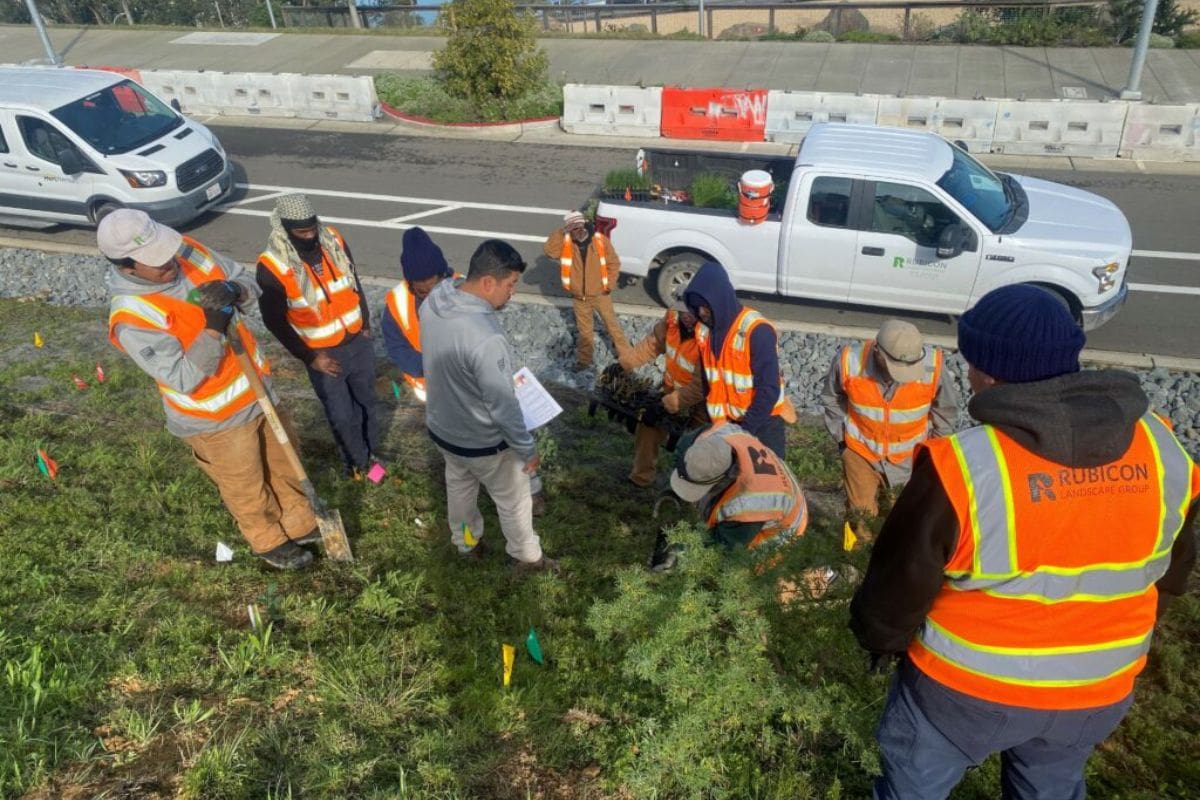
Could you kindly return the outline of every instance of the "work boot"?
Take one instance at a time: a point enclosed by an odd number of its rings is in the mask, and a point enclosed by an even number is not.
[[[290,540],[297,545],[304,545],[317,544],[322,541],[322,535],[319,526],[315,526],[311,531],[299,538]]]
[[[513,566],[514,572],[519,576],[525,576],[544,572],[556,575],[560,573],[561,569],[558,561],[550,558],[543,555],[539,560],[532,562],[528,562],[516,561]]]
[[[290,540],[265,553],[258,554],[259,558],[275,569],[286,570],[296,570],[308,566],[313,560],[313,555]]]
[[[537,517],[541,516],[546,512],[547,503],[543,492],[539,492],[531,495],[532,505],[532,516]]]

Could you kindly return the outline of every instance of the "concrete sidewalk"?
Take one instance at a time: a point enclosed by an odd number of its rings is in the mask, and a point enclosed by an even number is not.
[[[969,98],[1098,99],[1117,97],[1126,80],[1132,52],[1129,48],[1032,48],[949,45],[570,39],[548,38],[539,41],[550,57],[550,76],[578,83],[753,87],[830,92]],[[384,71],[415,74],[428,70],[431,52],[442,45],[442,38],[374,35],[287,34],[114,29],[51,28],[51,40],[68,65],[112,65],[148,69],[204,69],[225,71],[372,74]],[[1200,50],[1151,50],[1142,83],[1145,100],[1160,103],[1200,103]],[[0,60],[13,64],[44,59],[44,51],[32,26],[0,26]]]

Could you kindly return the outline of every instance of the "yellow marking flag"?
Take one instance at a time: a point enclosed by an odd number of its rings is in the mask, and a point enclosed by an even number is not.
[[[843,547],[844,551],[851,551],[856,545],[858,538],[848,521],[844,523],[843,538]]]
[[[462,528],[463,538],[466,545],[472,548],[478,544],[478,540],[474,536],[466,523],[463,523]]]
[[[33,335],[33,341],[36,348],[42,348],[44,344],[44,340],[39,332],[35,331]]]
[[[503,686],[507,688],[510,686],[513,668],[515,660],[515,646],[505,643],[502,646],[503,672]]]

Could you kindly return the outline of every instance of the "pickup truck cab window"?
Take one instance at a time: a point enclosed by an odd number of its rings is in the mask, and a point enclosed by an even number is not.
[[[873,232],[898,234],[926,247],[935,247],[943,230],[950,224],[959,222],[958,217],[935,196],[922,188],[904,184],[879,181],[875,183],[875,188],[870,228]]]
[[[848,225],[852,183],[852,179],[843,177],[822,176],[815,178],[811,189],[807,215],[808,220],[818,225],[844,228]]]

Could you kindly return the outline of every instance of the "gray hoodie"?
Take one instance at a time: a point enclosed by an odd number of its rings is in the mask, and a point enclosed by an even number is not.
[[[459,289],[460,281],[447,280],[438,284],[419,310],[422,356],[427,388],[426,423],[434,441],[448,451],[467,457],[488,455],[509,447],[526,462],[537,453],[533,438],[526,427],[513,385],[514,359],[495,310],[487,301]]]
[[[191,392],[206,378],[216,373],[221,360],[228,347],[224,340],[207,335],[199,335],[185,352],[176,337],[164,332],[127,325],[118,325],[115,334],[126,354],[145,372],[156,380],[180,392]],[[163,401],[167,431],[181,438],[233,428],[253,420],[262,413],[257,403],[251,404],[227,419],[219,422],[182,414]],[[161,294],[183,301],[193,285],[179,272],[173,282],[166,284],[148,282],[121,271],[112,266],[106,276],[106,283],[113,301],[122,296]],[[214,251],[210,251],[228,278],[243,287],[248,300],[258,298],[259,290],[252,274],[247,273],[239,263]]]

